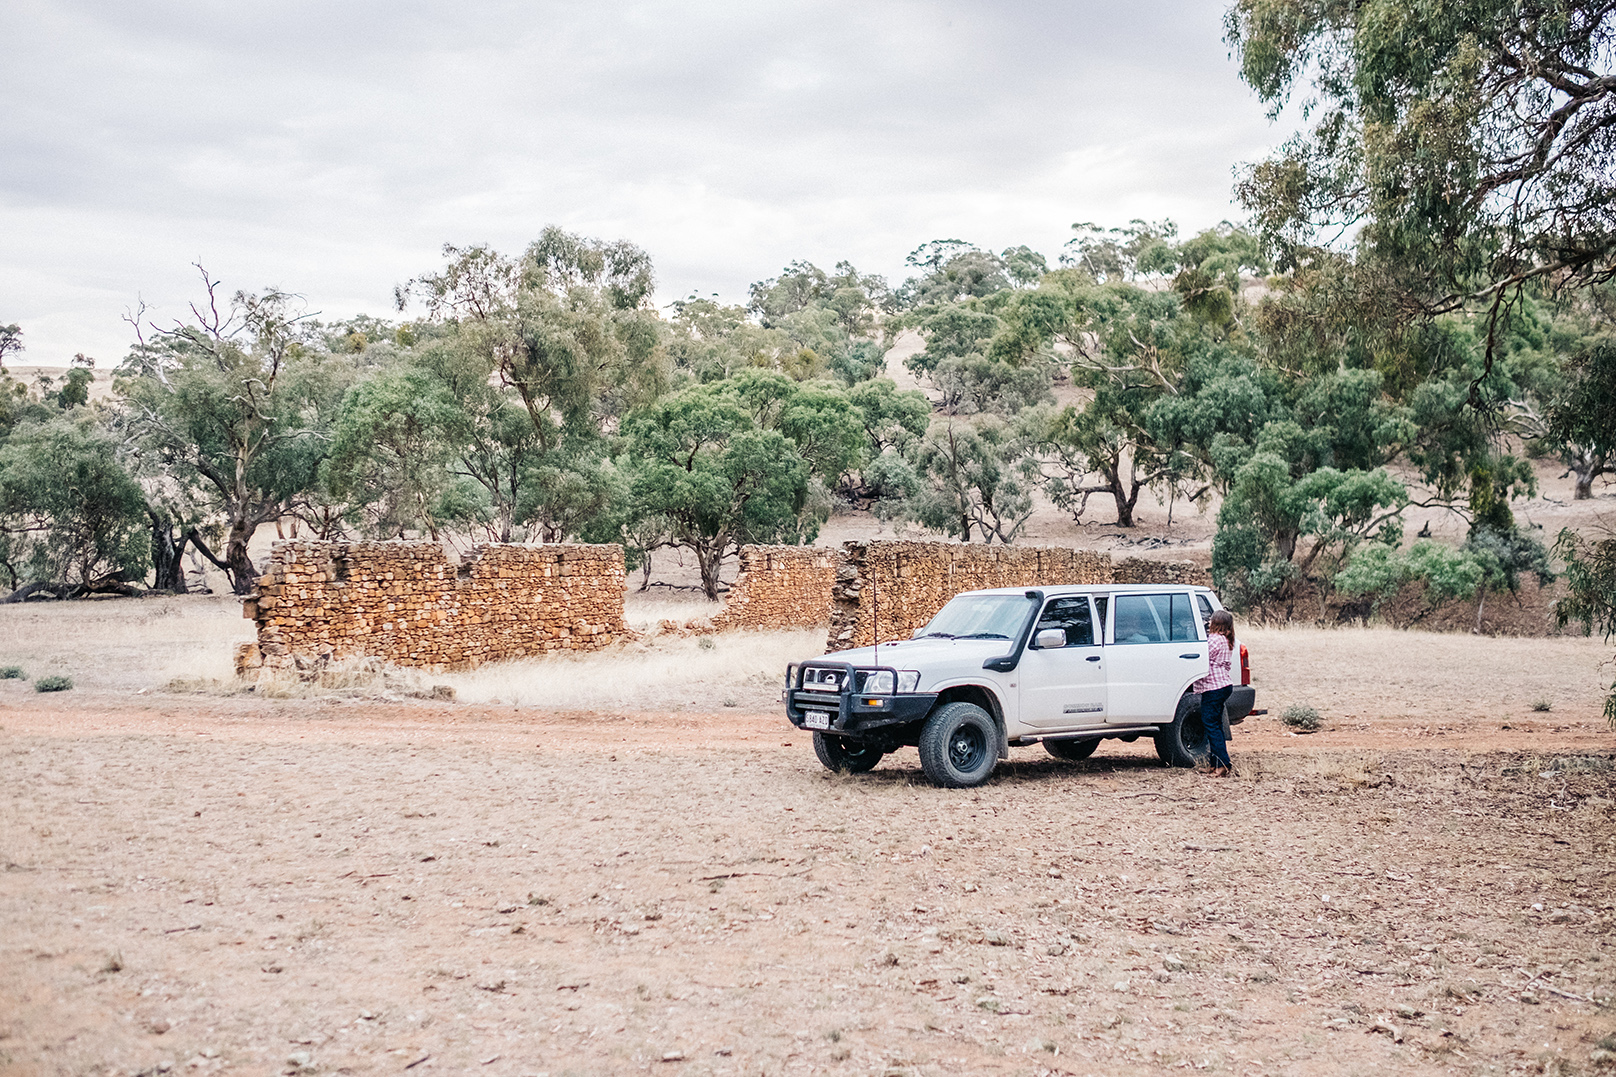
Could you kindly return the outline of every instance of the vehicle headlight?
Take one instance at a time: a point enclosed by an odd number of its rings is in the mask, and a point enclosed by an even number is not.
[[[894,675],[891,671],[887,670],[862,672],[858,677],[859,693],[874,694],[893,694],[895,687]]]
[[[913,692],[919,684],[920,675],[918,671],[899,671],[895,678],[892,670],[859,671],[855,680],[859,694],[888,695],[898,692]]]

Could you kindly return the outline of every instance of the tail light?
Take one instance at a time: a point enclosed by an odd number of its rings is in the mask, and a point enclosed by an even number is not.
[[[1251,683],[1251,676],[1248,651],[1246,645],[1240,644],[1239,649],[1241,678],[1240,682],[1242,686],[1249,686]]]

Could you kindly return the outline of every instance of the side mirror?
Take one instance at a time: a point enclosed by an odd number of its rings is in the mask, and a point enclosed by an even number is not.
[[[1034,641],[1034,646],[1038,649],[1056,649],[1063,648],[1066,644],[1066,634],[1064,629],[1058,628],[1049,628],[1038,632]]]

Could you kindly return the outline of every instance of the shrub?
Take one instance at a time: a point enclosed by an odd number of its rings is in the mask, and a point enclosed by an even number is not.
[[[26,673],[20,666],[5,666],[0,668],[0,679],[26,679]]]
[[[1552,710],[1552,702],[1544,697],[1533,701],[1531,705],[1532,711],[1536,712],[1545,713]]]
[[[1281,714],[1281,719],[1286,726],[1305,732],[1317,731],[1321,726],[1321,719],[1318,711],[1309,705],[1293,704],[1286,707]]]
[[[54,692],[70,690],[74,687],[72,679],[68,677],[59,675],[51,675],[37,679],[34,689],[38,692]]]

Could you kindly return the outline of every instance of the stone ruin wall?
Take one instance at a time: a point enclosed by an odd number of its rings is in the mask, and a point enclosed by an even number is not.
[[[258,640],[237,650],[237,673],[249,677],[266,670],[306,669],[327,661],[365,656],[401,666],[442,670],[557,652],[593,651],[634,637],[624,618],[625,577],[621,547],[614,545],[482,545],[453,563],[439,544],[428,542],[292,542],[277,542],[244,615],[256,621]],[[747,546],[740,553],[740,573],[724,608],[712,620],[712,631],[829,627],[828,651],[874,643],[877,615],[882,639],[905,638],[958,592],[980,588],[1072,583],[1207,583],[1206,571],[1192,563],[1129,558],[1118,561],[1101,552],[1054,547],[1001,547],[938,542],[854,541],[837,551],[819,547]]]
[[[1117,561],[1104,552],[1054,547],[1010,547],[936,542],[856,541],[844,543],[832,595],[833,605],[827,652],[874,644],[877,615],[881,640],[907,639],[914,629],[925,624],[952,596],[964,591],[987,588],[1090,583],[1144,583],[1210,585],[1207,571],[1190,561],[1169,562],[1130,557]]]
[[[831,591],[836,579],[838,552],[824,547],[748,545],[740,548],[738,577],[728,596],[723,610],[712,618],[714,631],[737,629],[792,629],[823,628],[829,624],[831,615]]]
[[[441,545],[431,542],[346,542],[276,542],[261,578],[257,596],[244,602],[244,614],[257,623],[258,643],[242,645],[237,654],[237,673],[251,677],[257,670],[301,668],[324,660],[371,656],[399,666],[450,669],[562,651],[592,651],[631,637],[624,618],[625,575],[622,548],[616,545],[480,545],[452,564]]]

